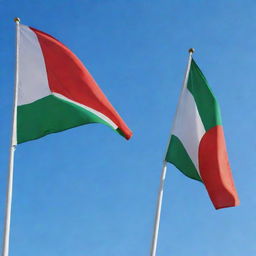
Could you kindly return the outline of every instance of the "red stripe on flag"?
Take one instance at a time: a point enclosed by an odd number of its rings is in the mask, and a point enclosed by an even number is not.
[[[222,126],[219,125],[212,128],[206,132],[201,141],[199,147],[199,163],[200,173],[209,195],[216,209],[235,206],[239,205],[239,199],[235,188],[227,153],[226,148],[224,134]]]
[[[87,106],[102,113],[114,122],[123,133],[128,140],[132,135],[131,131],[108,100],[99,87],[88,71],[79,59],[64,45],[62,43],[46,33],[30,27],[37,36],[42,50],[45,62],[50,90],[53,92],[58,93],[74,101]]]

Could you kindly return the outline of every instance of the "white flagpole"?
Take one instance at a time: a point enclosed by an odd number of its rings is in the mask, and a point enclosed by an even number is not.
[[[156,252],[158,239],[159,228],[160,222],[163,194],[164,190],[164,186],[167,169],[167,163],[164,159],[163,163],[162,172],[160,180],[160,185],[158,195],[157,206],[156,210],[154,228],[152,242],[151,247],[151,251],[150,256],[156,256]],[[192,55],[195,50],[192,48],[190,49],[189,50],[189,58],[187,68],[185,73],[185,77],[183,83],[183,85],[179,101],[179,103],[184,89],[185,88],[187,83],[190,66],[191,65]],[[168,142],[166,151],[164,157],[165,159],[167,153],[171,137],[172,131],[171,129],[170,136]],[[177,114],[177,110],[176,109],[175,119]]]
[[[8,178],[7,185],[6,206],[5,219],[4,224],[3,243],[2,252],[2,256],[8,256],[9,254],[9,242],[10,234],[11,212],[12,200],[13,182],[14,160],[14,154],[17,142],[16,136],[17,104],[17,97],[18,89],[17,91],[18,79],[18,55],[19,31],[19,27],[20,19],[19,18],[15,18],[14,20],[16,24],[16,62],[15,81],[14,94],[13,111],[12,132],[10,147],[9,168]]]
[[[167,165],[166,161],[163,162],[162,172],[160,180],[160,186],[159,190],[158,195],[157,207],[155,217],[155,222],[153,236],[151,248],[151,252],[150,254],[151,256],[155,256],[156,254],[157,244],[158,240],[158,236],[160,220],[161,215],[162,203],[164,186],[165,178],[166,177]]]

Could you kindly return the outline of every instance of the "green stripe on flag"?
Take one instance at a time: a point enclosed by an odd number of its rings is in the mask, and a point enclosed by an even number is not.
[[[179,139],[179,138],[172,134],[171,139],[166,156],[165,160],[175,165],[182,173],[191,178],[196,180],[201,181],[201,179],[193,163],[185,149],[182,143]]]
[[[218,103],[215,98],[210,88],[206,79],[201,71],[193,59],[192,59],[187,86],[188,89],[192,94],[195,100],[198,110],[206,131],[217,125],[222,125],[220,110]]]
[[[57,97],[53,95],[50,95],[30,104],[18,106],[17,113],[17,139],[18,143],[22,143],[27,141],[36,139],[45,136],[45,135],[58,132],[85,124],[94,123],[102,123],[109,126],[113,129],[109,124],[100,118],[96,115],[85,109],[73,103],[64,100]]]

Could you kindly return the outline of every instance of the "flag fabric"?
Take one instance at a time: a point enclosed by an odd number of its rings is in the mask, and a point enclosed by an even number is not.
[[[17,119],[17,143],[21,143],[42,137],[48,134],[62,131],[71,128],[85,124],[94,123],[102,123],[110,127],[128,139],[133,135],[131,131],[113,107],[90,74],[80,60],[64,45],[60,41],[45,33],[36,29],[23,25],[19,25],[18,32],[18,86]]]
[[[216,209],[235,206],[239,204],[238,196],[234,184],[227,154],[219,104],[216,100],[211,90],[205,77],[193,59],[192,58],[181,94],[175,118],[170,141],[165,160],[175,165],[182,173],[191,178],[200,181],[204,184],[213,203]]]

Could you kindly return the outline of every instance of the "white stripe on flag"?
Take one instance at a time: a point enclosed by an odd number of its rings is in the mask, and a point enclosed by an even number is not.
[[[112,129],[117,129],[118,127],[113,121],[106,116],[100,112],[85,105],[81,104],[66,97],[58,93],[54,93],[54,92],[51,94],[61,99],[77,105],[82,108],[83,108],[88,111],[94,114],[106,122],[112,127],[114,128]]]
[[[172,134],[178,137],[182,143],[191,159],[198,171],[199,176],[200,175],[199,168],[198,160],[198,156],[199,144],[201,139],[205,132],[205,130],[194,99],[193,96],[187,88],[184,88],[181,97],[176,116],[174,123]]]
[[[20,42],[18,46],[19,48],[19,55],[18,68],[19,72],[18,91],[18,105],[28,104],[51,94],[51,92],[49,88],[47,74],[43,54],[37,37],[35,33],[28,27],[24,25],[20,25]]]

